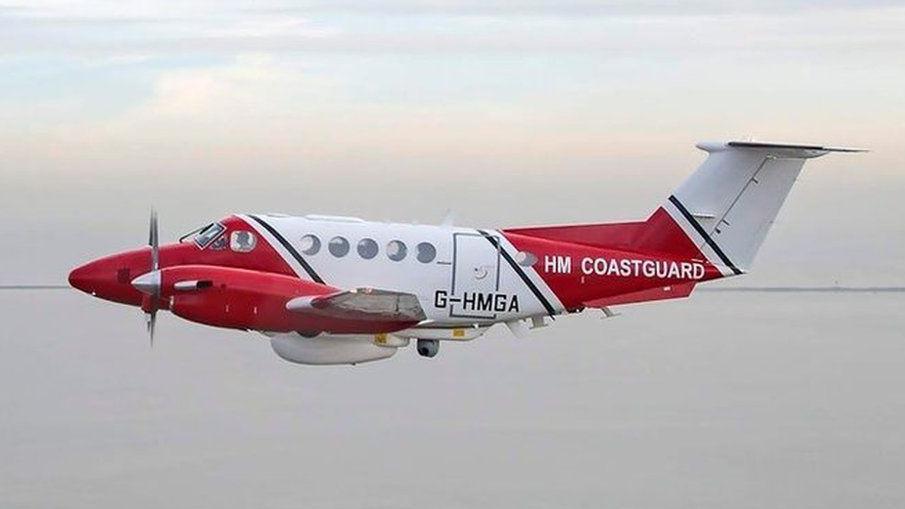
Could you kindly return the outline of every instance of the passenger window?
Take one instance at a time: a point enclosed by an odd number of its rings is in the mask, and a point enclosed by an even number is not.
[[[346,255],[349,251],[350,247],[349,242],[344,238],[340,236],[336,236],[330,240],[328,247],[329,252],[336,257],[342,257]]]
[[[378,253],[379,248],[377,242],[372,239],[368,238],[364,238],[358,242],[357,247],[357,251],[360,256],[364,259],[371,259],[375,257]]]
[[[256,239],[255,235],[248,231],[240,230],[238,231],[233,231],[230,235],[230,249],[235,252],[243,253],[252,251],[256,245]]]
[[[523,266],[528,267],[532,266],[537,263],[538,259],[535,255],[529,252],[525,251],[521,251],[515,254],[515,260],[519,265]]]
[[[313,255],[318,253],[321,247],[321,243],[318,237],[309,234],[301,237],[301,249],[304,254],[309,255]]]
[[[407,248],[405,244],[401,241],[397,240],[393,240],[388,243],[386,249],[387,255],[391,260],[395,261],[399,261],[403,260],[406,256],[407,252]]]
[[[427,242],[422,242],[417,245],[417,260],[422,263],[429,263],[435,259],[436,255],[436,248],[431,244]]]

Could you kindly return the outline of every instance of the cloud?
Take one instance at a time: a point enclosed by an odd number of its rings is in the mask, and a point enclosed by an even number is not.
[[[76,118],[45,125],[37,136],[25,138],[11,131],[8,143],[11,153],[96,160],[149,161],[162,156],[170,160],[190,160],[223,161],[224,167],[239,164],[245,167],[257,160],[311,162],[342,158],[416,158],[449,156],[453,159],[512,157],[526,160],[557,151],[577,156],[600,151],[599,132],[577,131],[572,111],[557,109],[554,97],[552,111],[541,111],[524,107],[519,96],[462,97],[458,100],[412,101],[400,94],[391,99],[363,94],[360,84],[307,71],[305,64],[264,54],[242,54],[226,64],[159,71],[150,95],[139,103],[106,118]],[[610,143],[623,135],[610,132]],[[410,89],[417,95],[417,84]]]
[[[894,0],[828,0],[824,1],[804,0],[770,0],[746,1],[694,0],[679,2],[663,0],[499,0],[490,1],[474,0],[451,1],[435,0],[391,0],[378,2],[364,1],[319,1],[315,0],[280,4],[246,9],[246,12],[263,13],[310,13],[326,12],[375,15],[442,15],[465,16],[559,16],[567,17],[580,16],[686,16],[757,13],[771,15],[780,15],[798,11],[859,10],[896,6],[901,3]]]
[[[379,154],[417,158],[431,153],[453,158],[505,155],[524,160],[555,153],[590,158],[605,153],[604,144],[691,132],[742,134],[857,143],[844,133],[869,129],[889,133],[902,103],[897,86],[903,71],[893,63],[905,57],[905,9],[853,7],[847,12],[800,9],[778,14],[717,15],[684,12],[680,16],[651,13],[616,16],[424,15],[406,16],[363,14],[340,16],[280,10],[244,12],[238,6],[191,3],[162,14],[157,7],[118,10],[102,7],[38,7],[23,14],[35,18],[104,20],[109,26],[41,28],[16,26],[0,32],[0,55],[7,54],[7,67],[0,67],[0,135],[4,152],[27,162],[43,155],[136,160],[159,154],[188,158],[210,155],[230,162],[265,158],[304,159]],[[796,134],[819,122],[820,132]]]
[[[228,56],[252,52],[296,54],[313,53],[495,53],[532,54],[547,52],[596,54],[606,56],[653,52],[666,56],[694,52],[739,52],[753,54],[792,50],[837,53],[841,51],[900,52],[905,45],[905,8],[887,1],[859,2],[835,1],[816,3],[803,1],[732,2],[698,1],[689,3],[645,2],[421,2],[398,0],[387,2],[306,2],[297,7],[272,4],[250,9],[235,5],[192,2],[164,10],[146,6],[117,9],[93,3],[78,7],[52,6],[0,10],[0,55],[47,54],[102,57],[112,55],[181,55],[190,54]]]

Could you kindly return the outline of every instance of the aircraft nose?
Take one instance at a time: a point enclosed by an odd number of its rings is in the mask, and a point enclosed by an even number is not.
[[[141,305],[142,295],[131,284],[132,279],[149,270],[150,261],[146,252],[127,252],[102,258],[89,262],[74,269],[70,272],[68,280],[71,286],[88,294],[107,300],[133,305]]]
[[[68,279],[70,286],[77,289],[90,294],[96,293],[94,289],[99,281],[100,271],[97,262],[90,262],[73,269],[70,273]]]

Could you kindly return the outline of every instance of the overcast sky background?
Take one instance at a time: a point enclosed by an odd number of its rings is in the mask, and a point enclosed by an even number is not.
[[[834,154],[809,162],[750,274],[715,285],[905,285],[905,5],[881,1],[666,1],[266,2],[28,2],[5,2],[0,12],[0,284],[63,284],[69,269],[93,258],[146,243],[149,207],[158,207],[164,241],[232,212],[326,213],[429,223],[454,209],[461,225],[491,226],[643,219],[702,161],[699,140],[747,138],[867,147],[870,154]],[[199,326],[162,314],[154,352],[149,352],[140,312],[71,291],[0,291],[0,505],[7,507],[601,507],[903,507],[905,470],[903,293],[698,293],[690,300],[626,307],[618,319],[602,321],[592,313],[562,318],[524,340],[514,340],[503,327],[472,343],[444,345],[437,359],[420,359],[411,347],[378,364],[317,369],[278,360],[259,335]]]
[[[905,105],[905,8],[895,2],[688,2],[680,7],[671,2],[393,2],[197,3],[123,5],[119,2],[39,2],[0,5],[0,229],[14,247],[0,251],[0,283],[61,282],[67,270],[87,258],[144,243],[147,211],[152,204],[160,208],[164,238],[172,238],[212,219],[236,211],[320,212],[419,222],[437,221],[448,207],[457,211],[463,225],[494,226],[644,218],[704,156],[692,144],[703,139],[749,138],[862,146],[874,150],[868,155],[827,157],[810,163],[781,218],[749,283],[902,284],[905,280],[905,227],[902,220]]]

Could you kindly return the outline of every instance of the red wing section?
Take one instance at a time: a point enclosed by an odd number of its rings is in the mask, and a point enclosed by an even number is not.
[[[407,328],[422,320],[414,315],[409,297],[399,296],[394,300],[388,292],[373,291],[373,298],[362,292],[348,292],[326,285],[279,274],[234,268],[199,265],[185,265],[161,269],[161,296],[173,313],[188,320],[208,325],[238,329],[283,332],[299,331],[305,333],[330,332],[340,334],[360,334],[390,332]],[[387,308],[395,301],[408,313],[384,314],[377,311]],[[287,303],[312,302],[310,312],[287,308]]]

